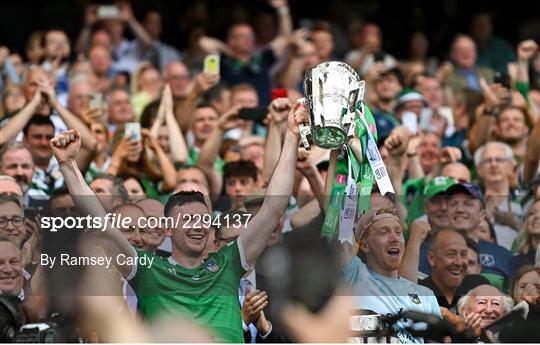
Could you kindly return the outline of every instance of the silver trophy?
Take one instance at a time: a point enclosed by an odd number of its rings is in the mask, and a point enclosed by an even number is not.
[[[353,69],[344,62],[333,61],[320,64],[306,72],[304,80],[305,102],[309,116],[309,125],[299,125],[302,142],[305,148],[309,149],[312,142],[321,148],[334,149],[340,148],[355,134],[355,110],[359,102],[363,100],[365,89],[365,83]]]

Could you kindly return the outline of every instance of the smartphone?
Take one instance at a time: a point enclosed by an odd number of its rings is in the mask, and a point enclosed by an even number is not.
[[[255,107],[253,108],[241,108],[239,111],[239,118],[243,120],[252,120],[260,122],[264,119],[266,118],[267,114],[268,113],[266,108],[264,107]]]
[[[510,88],[510,78],[508,74],[506,73],[495,72],[494,75],[494,83],[499,84],[500,84],[506,88]]]
[[[408,112],[403,112],[401,116],[403,125],[414,135],[416,135],[418,131],[418,122],[417,115],[413,112],[406,111]]]
[[[142,140],[141,131],[141,127],[140,123],[136,122],[130,122],[125,124],[125,127],[124,136],[136,141],[140,141]]]
[[[92,109],[103,109],[103,96],[102,94],[97,92],[94,92],[89,95],[89,108]]]
[[[378,52],[374,54],[374,61],[377,62],[384,62],[385,55],[383,51],[378,51]]]
[[[119,17],[119,10],[117,6],[115,5],[100,5],[97,10],[97,17],[101,19],[115,18]]]
[[[216,54],[210,54],[205,57],[204,61],[203,72],[211,74],[215,74],[219,75],[220,73],[220,56]]]
[[[420,120],[420,128],[423,130],[429,130],[431,125],[431,119],[433,114],[433,110],[429,107],[423,107],[421,111]]]
[[[288,93],[287,89],[279,88],[275,88],[277,89],[272,89],[271,98],[273,100],[277,99],[278,98],[288,98]]]

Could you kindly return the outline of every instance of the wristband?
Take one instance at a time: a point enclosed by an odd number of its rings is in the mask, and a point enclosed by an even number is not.
[[[410,158],[413,157],[417,155],[417,152],[413,152],[415,153],[409,153],[405,154],[408,155],[406,156]]]

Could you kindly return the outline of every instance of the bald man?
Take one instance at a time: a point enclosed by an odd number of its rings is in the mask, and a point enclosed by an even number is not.
[[[434,292],[440,306],[445,307],[451,311],[457,312],[456,307],[457,302],[460,297],[467,294],[471,290],[480,285],[489,283],[487,279],[479,275],[467,275],[468,261],[468,251],[466,239],[460,232],[453,230],[441,230],[434,233],[430,240],[427,256],[428,261],[431,268],[431,275],[418,283],[429,288]]]

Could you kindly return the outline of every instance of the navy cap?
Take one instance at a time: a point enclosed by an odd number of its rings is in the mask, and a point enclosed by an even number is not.
[[[482,192],[479,186],[474,184],[464,182],[460,182],[456,184],[447,189],[447,195],[451,195],[458,192],[464,192],[470,195],[474,198],[480,200],[484,206],[485,207],[486,205],[484,197]]]

